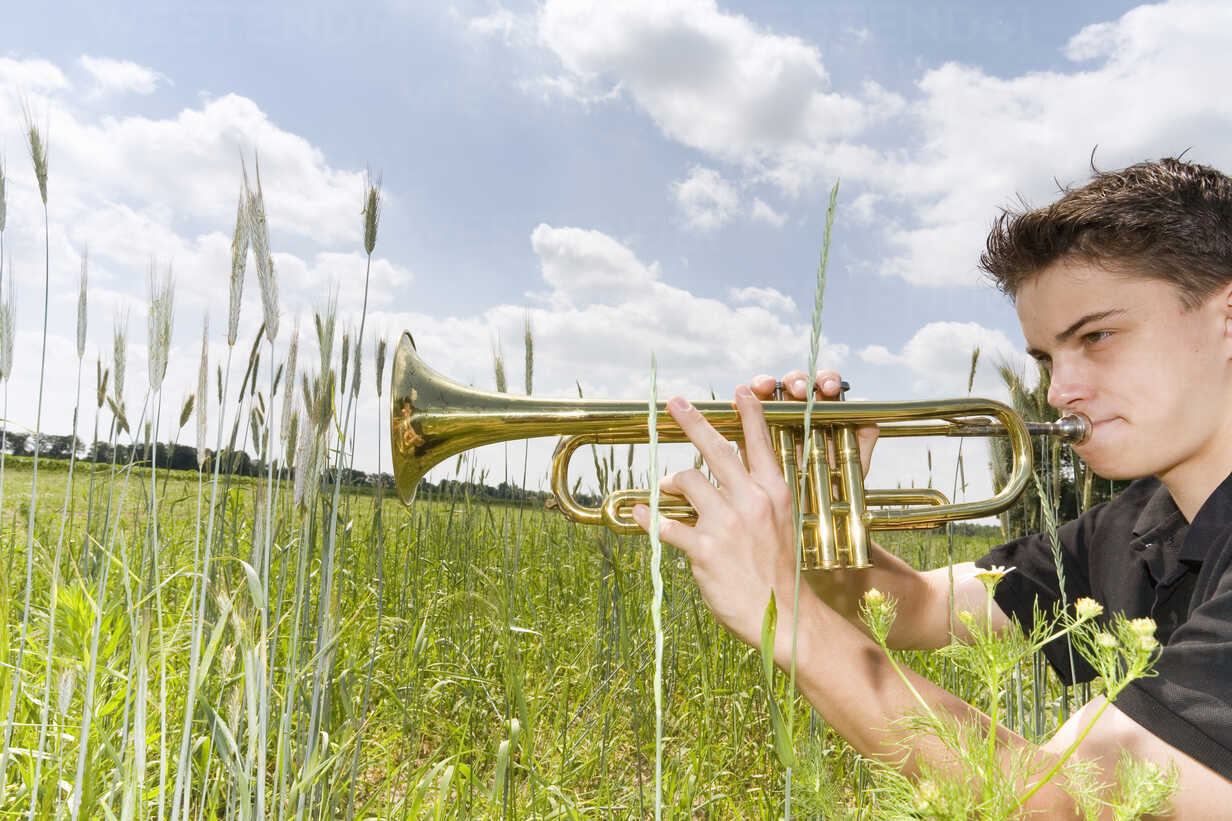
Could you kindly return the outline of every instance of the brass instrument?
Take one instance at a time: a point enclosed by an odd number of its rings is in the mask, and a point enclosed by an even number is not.
[[[1048,435],[1080,445],[1090,434],[1090,422],[1083,415],[1069,414],[1054,423],[1028,423],[1006,405],[988,399],[960,398],[925,401],[860,402],[818,402],[813,405],[803,513],[803,569],[869,568],[869,531],[935,527],[949,521],[985,517],[1004,511],[1025,489],[1032,470],[1032,435]],[[395,483],[400,498],[409,506],[422,477],[442,460],[476,447],[508,440],[564,434],[553,456],[552,487],[560,511],[574,522],[605,525],[617,533],[641,533],[630,514],[635,503],[649,504],[649,490],[622,490],[608,495],[600,507],[583,506],[569,489],[568,470],[571,454],[585,444],[648,443],[648,403],[641,401],[541,399],[477,390],[445,378],[420,360],[410,333],[403,333],[394,355],[391,374],[391,437]],[[864,489],[856,427],[878,423],[881,436],[1008,436],[1014,465],[1005,487],[989,499],[951,504],[942,493],[931,489]],[[788,486],[796,493],[801,482],[795,457],[804,444],[802,401],[764,401],[763,408]],[[722,435],[735,442],[743,438],[739,414],[730,402],[708,401],[693,404]],[[685,499],[662,493],[659,512],[672,519],[693,520],[697,515]],[[688,441],[660,403],[657,425],[659,442],[676,443]]]

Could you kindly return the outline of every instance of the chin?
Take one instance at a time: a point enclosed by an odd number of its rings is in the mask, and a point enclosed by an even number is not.
[[[1093,452],[1078,449],[1074,450],[1091,471],[1103,479],[1119,481],[1126,480],[1132,480],[1155,474],[1158,466],[1146,464],[1136,464],[1125,458],[1127,454],[1123,452],[1112,452],[1112,447]]]

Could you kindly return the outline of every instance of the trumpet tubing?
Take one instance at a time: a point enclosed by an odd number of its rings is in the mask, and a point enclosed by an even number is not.
[[[1010,506],[1026,488],[1032,465],[1031,435],[1049,435],[1077,443],[1089,436],[1090,422],[1074,414],[1055,423],[1026,423],[1003,403],[984,399],[962,398],[925,401],[871,402],[818,402],[812,407],[803,507],[804,569],[867,568],[870,531],[934,527],[945,522],[993,515]],[[640,401],[540,399],[477,390],[445,378],[422,362],[409,333],[402,333],[391,368],[391,441],[396,489],[403,502],[410,505],[422,476],[441,461],[478,446],[516,439],[563,435],[552,460],[552,488],[559,510],[572,521],[606,526],[618,533],[641,532],[630,516],[633,505],[649,502],[648,490],[624,490],[609,494],[599,507],[582,505],[569,488],[568,469],[572,453],[586,444],[647,443],[648,404]],[[882,436],[1007,436],[1015,462],[1006,485],[989,499],[954,504],[932,489],[864,489],[855,429],[864,424],[879,424]],[[795,456],[805,445],[803,403],[779,400],[762,403],[786,482],[795,491],[802,484]],[[738,413],[730,402],[708,401],[693,404],[721,434],[736,442],[743,437]],[[674,519],[690,521],[697,515],[686,500],[663,494],[660,513]],[[660,403],[657,426],[660,443],[688,441]]]

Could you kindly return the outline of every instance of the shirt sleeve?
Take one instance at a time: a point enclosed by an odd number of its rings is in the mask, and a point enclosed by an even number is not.
[[[996,547],[974,563],[984,569],[996,565],[1013,568],[996,587],[994,599],[1005,613],[1018,621],[1025,633],[1033,629],[1036,609],[1046,615],[1058,612],[1062,601],[1061,588],[1050,534],[1042,533],[1024,537]],[[1082,516],[1058,528],[1057,534],[1065,584],[1064,601],[1072,606],[1077,599],[1092,595],[1089,574],[1089,545],[1105,505],[1093,507]],[[1045,645],[1042,652],[1063,683],[1069,685],[1094,679],[1097,673],[1079,654],[1071,651],[1066,639],[1062,637]]]
[[[1155,675],[1132,682],[1120,693],[1114,704],[1124,713],[1160,739],[1209,767],[1228,779],[1232,779],[1232,695],[1228,688],[1228,671],[1232,669],[1232,571],[1225,566],[1216,586],[1215,594],[1194,609],[1187,620],[1173,632],[1153,667]]]

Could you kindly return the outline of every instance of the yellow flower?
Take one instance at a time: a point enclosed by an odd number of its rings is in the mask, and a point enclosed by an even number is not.
[[[1103,608],[1101,604],[1093,599],[1088,597],[1079,598],[1075,603],[1075,609],[1079,618],[1086,619],[1094,618],[1103,612]],[[1152,623],[1152,632],[1155,629]]]
[[[1106,632],[1100,632],[1095,636],[1095,641],[1098,646],[1106,648],[1113,648],[1117,647],[1117,642],[1114,636]]]
[[[1004,576],[1016,568],[994,565],[986,569],[980,570],[974,576],[986,584],[999,582]]]
[[[1152,636],[1139,636],[1139,645],[1142,650],[1149,652],[1154,650],[1158,645],[1158,641]]]
[[[968,627],[972,627],[974,623],[974,616],[969,610],[963,610],[958,613],[958,617],[961,622]]]
[[[884,601],[885,596],[882,592],[875,588],[869,588],[864,594],[864,598],[867,605],[872,606],[880,605]]]
[[[1138,618],[1130,620],[1129,624],[1130,629],[1136,636],[1147,638],[1153,638],[1156,630],[1156,624],[1153,619],[1147,618]]]

